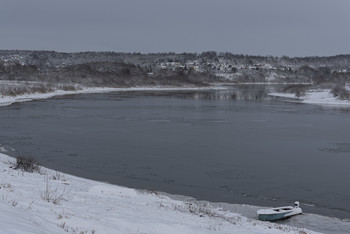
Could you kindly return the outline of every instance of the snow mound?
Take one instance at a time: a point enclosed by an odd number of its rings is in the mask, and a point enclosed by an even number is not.
[[[343,106],[349,106],[350,108],[350,101],[346,100],[342,100],[334,96],[330,91],[331,90],[311,90],[307,92],[306,92],[305,96],[296,97],[295,94],[287,93],[270,93],[269,96],[271,96],[287,98],[293,99],[298,102],[303,103],[319,105]]]

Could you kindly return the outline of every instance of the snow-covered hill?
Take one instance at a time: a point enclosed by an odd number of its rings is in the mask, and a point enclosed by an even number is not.
[[[0,211],[0,233],[6,234],[71,233],[182,233],[279,233],[315,233],[304,229],[258,221],[254,219],[246,218],[236,213],[226,211],[220,207],[208,204],[175,200],[155,192],[137,190],[79,178],[44,168],[40,168],[40,173],[30,173],[10,168],[16,160],[0,153]]]
[[[259,56],[240,55],[228,53],[218,53],[214,51],[204,52],[200,54],[194,53],[184,53],[180,54],[170,53],[143,54],[137,53],[97,52],[63,53],[52,51],[20,51],[16,50],[8,51],[0,50],[0,80],[41,81],[55,83],[73,83],[93,87],[93,86],[118,87],[163,85],[206,85],[214,82],[257,83],[311,83],[315,84],[324,83],[345,83],[350,81],[350,55],[341,55],[325,57],[297,57],[291,58],[287,57]]]

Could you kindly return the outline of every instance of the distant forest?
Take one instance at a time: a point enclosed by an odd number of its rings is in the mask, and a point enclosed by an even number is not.
[[[79,84],[88,87],[127,87],[150,86],[206,86],[216,83],[301,83],[313,85],[343,86],[350,81],[350,55],[341,55],[325,57],[293,57],[253,56],[211,51],[200,53],[160,53],[148,54],[134,53],[100,52],[61,53],[53,51],[33,51],[11,50],[0,50],[0,80],[13,81],[40,82],[47,84],[59,84],[66,89],[72,89]]]

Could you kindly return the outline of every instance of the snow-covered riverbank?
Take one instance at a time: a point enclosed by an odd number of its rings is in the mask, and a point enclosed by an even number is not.
[[[100,93],[104,93],[121,91],[125,92],[126,91],[163,91],[186,90],[198,90],[219,89],[223,89],[223,87],[216,87],[211,87],[144,87],[122,88],[111,88],[105,87],[83,88],[72,91],[56,90],[51,92],[43,93],[33,93],[14,96],[2,96],[0,93],[0,106],[5,106],[13,104],[13,103],[30,101],[51,98],[57,96],[72,95],[79,94]]]
[[[80,178],[57,172],[44,168],[40,168],[40,173],[31,173],[15,170],[10,168],[16,160],[0,153],[0,171],[1,175],[0,184],[0,216],[1,222],[0,233],[89,233],[219,233],[314,233],[314,232],[289,226],[258,221],[254,219],[244,217],[236,213],[225,210],[216,205],[175,200],[155,192],[141,191]]]
[[[311,90],[307,92],[305,96],[296,97],[295,94],[287,93],[270,93],[269,96],[288,98],[293,100],[297,102],[308,104],[322,105],[341,106],[343,106],[350,107],[350,101],[346,100],[342,100],[334,96],[330,91],[331,90]]]
[[[143,87],[121,88],[95,87],[80,87],[79,89],[71,91],[67,91],[58,89],[54,91],[45,93],[33,93],[14,96],[5,96],[0,94],[0,106],[5,106],[13,104],[13,103],[52,98],[52,97],[59,96],[80,94],[99,93],[134,91],[164,91],[187,90],[198,90],[221,89],[226,89],[225,85],[223,82],[222,84],[210,86],[211,87]],[[298,97],[294,94],[290,93],[269,93],[268,96],[287,98],[299,103],[322,105],[343,106],[350,107],[350,100],[342,100],[336,97],[328,90],[310,90],[303,96]]]

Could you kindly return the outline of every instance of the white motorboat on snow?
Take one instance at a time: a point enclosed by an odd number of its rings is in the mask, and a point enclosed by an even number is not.
[[[279,207],[267,209],[261,209],[257,211],[258,217],[259,220],[266,221],[275,221],[285,219],[295,215],[302,214],[302,209],[298,206],[300,206],[300,203],[296,201],[294,204],[294,207],[292,206]]]

